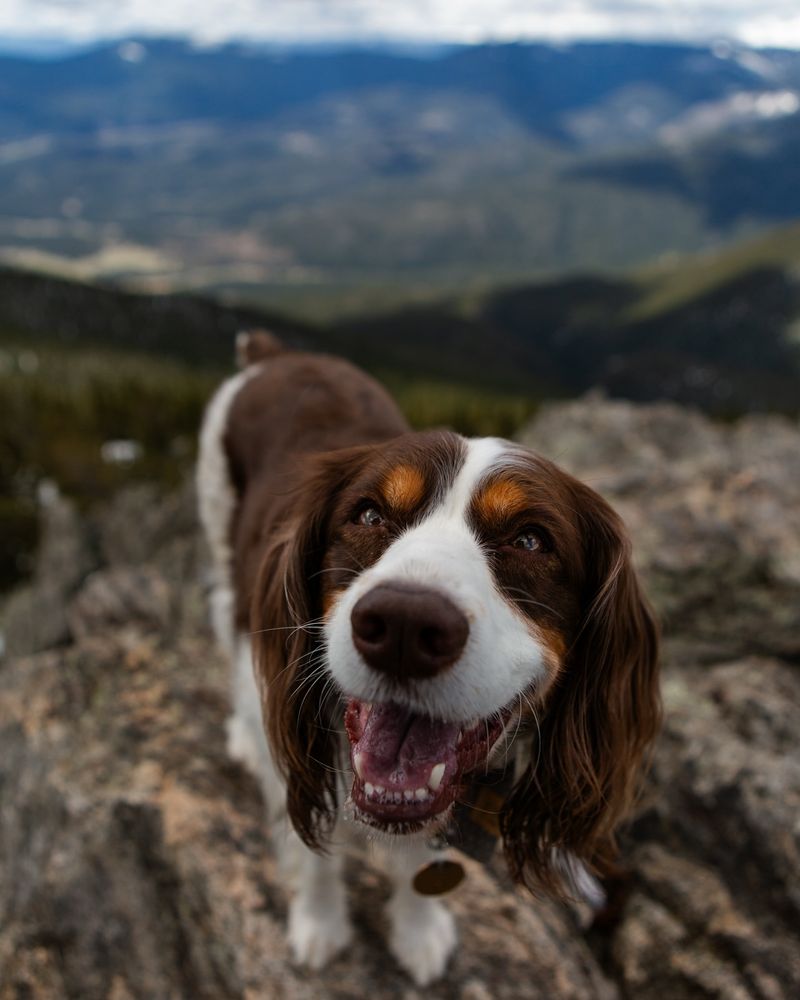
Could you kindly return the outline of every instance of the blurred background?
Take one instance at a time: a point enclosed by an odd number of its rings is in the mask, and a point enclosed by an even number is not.
[[[267,969],[251,940],[280,940],[281,905],[256,871],[265,849],[256,792],[217,748],[225,707],[224,665],[210,666],[190,481],[199,414],[214,385],[230,370],[236,330],[266,327],[293,345],[344,354],[385,380],[416,427],[447,423],[466,433],[517,436],[584,477],[619,507],[634,532],[639,565],[665,626],[669,727],[653,776],[657,804],[644,808],[632,835],[633,878],[608,928],[575,935],[582,918],[547,903],[541,918],[515,897],[467,896],[461,913],[481,912],[516,986],[502,994],[477,938],[442,997],[786,997],[800,994],[800,854],[797,840],[800,622],[800,17],[795,0],[494,0],[2,0],[0,25],[0,674],[19,728],[6,750],[6,857],[50,875],[10,882],[0,958],[0,996],[304,996],[322,989],[290,973],[281,952]],[[45,837],[25,849],[34,827],[52,828],[78,812],[60,869]],[[388,997],[407,984],[368,948],[356,955]],[[237,847],[240,898],[230,895],[235,872],[211,860],[216,836]],[[177,799],[164,793],[165,760],[185,777],[195,782]],[[331,996],[363,996],[344,966]],[[176,730],[167,736],[155,690],[168,693]],[[121,876],[107,868],[109,854],[125,857]],[[365,899],[384,890],[361,874]]]
[[[232,331],[243,325],[269,326],[296,343],[347,354],[387,379],[417,425],[451,421],[464,431],[510,434],[541,401],[600,389],[617,398],[687,402],[723,419],[760,409],[797,413],[800,339],[800,50],[800,19],[791,3],[574,2],[567,4],[443,0],[394,6],[377,0],[186,2],[182,0],[6,0],[0,13],[0,395],[6,414],[0,430],[0,492],[20,542],[3,545],[0,578],[7,583],[27,568],[35,481],[53,476],[66,491],[90,499],[130,477],[168,476],[190,455],[201,402],[230,359]]]

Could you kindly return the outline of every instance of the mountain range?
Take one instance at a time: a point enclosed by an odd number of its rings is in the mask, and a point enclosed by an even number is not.
[[[319,316],[470,288],[484,289],[575,269],[613,271],[671,254],[717,247],[800,215],[800,52],[623,43],[479,45],[422,50],[283,50],[235,45],[201,49],[182,41],[133,39],[57,58],[0,56],[0,258],[73,277],[119,281],[149,290],[200,289]]]

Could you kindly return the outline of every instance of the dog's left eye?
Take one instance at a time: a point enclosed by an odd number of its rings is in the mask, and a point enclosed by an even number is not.
[[[513,542],[513,547],[520,548],[530,552],[543,551],[546,547],[542,535],[532,530],[528,530],[517,536]]]
[[[357,523],[370,527],[377,527],[383,525],[385,522],[383,517],[375,507],[365,507],[359,514],[357,518]]]

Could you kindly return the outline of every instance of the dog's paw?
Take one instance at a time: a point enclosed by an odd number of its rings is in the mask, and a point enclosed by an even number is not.
[[[301,899],[295,899],[290,906],[288,928],[288,940],[295,961],[314,970],[320,970],[339,952],[347,946],[352,937],[352,928],[348,916],[335,907],[320,911]]]
[[[442,976],[457,944],[457,933],[455,919],[446,907],[436,900],[416,898],[414,906],[408,906],[404,900],[396,899],[390,903],[391,930],[389,944],[392,953],[402,967],[420,987],[427,986]]]

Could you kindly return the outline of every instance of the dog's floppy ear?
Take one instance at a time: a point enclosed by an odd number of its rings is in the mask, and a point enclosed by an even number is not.
[[[506,803],[500,821],[512,876],[531,887],[557,892],[564,890],[558,856],[572,855],[600,874],[610,869],[616,851],[615,828],[633,804],[642,761],[657,732],[661,713],[658,674],[658,629],[632,566],[628,536],[618,516],[594,491],[576,482],[576,503],[584,525],[587,576],[582,624],[544,708],[530,763]]]
[[[282,533],[269,545],[259,569],[251,614],[254,656],[267,734],[276,764],[286,780],[288,815],[299,835],[311,848],[320,848],[334,820],[337,798],[337,740],[321,702],[326,676],[321,668],[322,566],[329,540],[330,519],[337,494],[365,463],[374,448],[365,446],[317,455],[292,498],[293,514]]]

